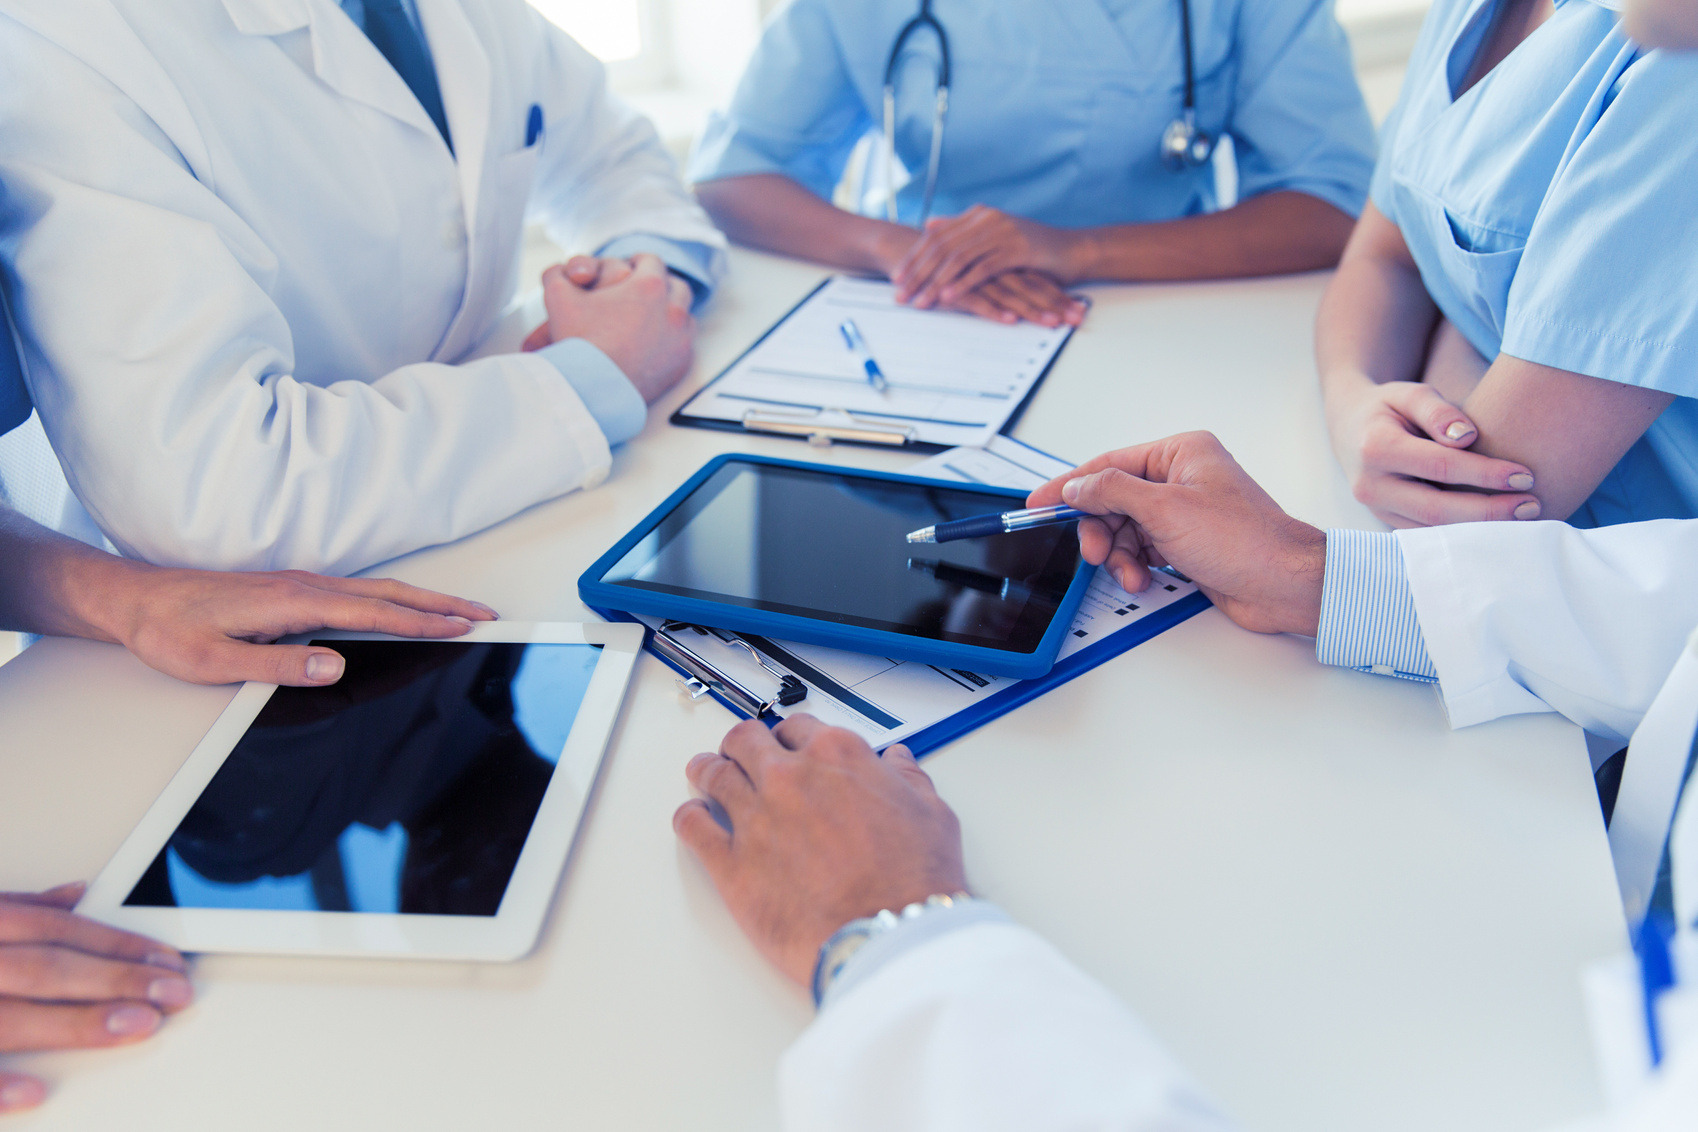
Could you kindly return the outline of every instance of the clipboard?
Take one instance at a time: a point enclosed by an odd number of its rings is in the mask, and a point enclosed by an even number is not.
[[[837,443],[934,453],[980,443],[1014,428],[1070,339],[1074,327],[1043,328],[1027,323],[1008,326],[961,314],[895,306],[892,286],[885,281],[835,274],[823,280],[668,418],[672,425],[792,437],[822,448]],[[823,309],[838,304],[857,317],[895,392],[891,404],[865,387],[852,355],[835,339],[838,309]],[[740,388],[767,352],[793,357],[798,335],[818,344],[826,365],[776,366],[752,388]],[[986,371],[986,388],[973,390],[970,375],[974,366],[987,357],[996,359]],[[941,376],[938,358],[912,348],[920,340],[957,362],[942,362],[949,376]]]
[[[711,697],[739,718],[757,719],[773,727],[783,718],[774,710],[779,706],[808,710],[808,695],[814,691],[806,679],[779,669],[776,662],[794,657],[781,647],[762,638],[739,640],[739,646],[762,658],[761,667],[774,678],[764,687],[756,688],[744,677],[731,675],[689,646],[690,634],[721,636],[724,632],[671,621],[664,626],[646,626],[645,647],[681,677],[676,681],[682,693],[694,700]],[[905,744],[918,759],[1126,652],[1211,607],[1210,601],[1200,592],[1191,592],[1171,605],[1059,661],[1044,678],[1014,681],[993,695],[897,741]],[[641,622],[636,618],[616,611],[593,609],[608,620]],[[768,648],[778,652],[778,657],[766,656]]]

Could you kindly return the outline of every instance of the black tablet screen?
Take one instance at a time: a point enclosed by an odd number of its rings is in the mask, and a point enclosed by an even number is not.
[[[346,657],[346,674],[332,687],[277,688],[127,899],[126,905],[489,916],[496,913],[599,660],[600,646],[504,643],[321,641]]]
[[[993,537],[932,545],[907,544],[906,533],[944,521],[1021,508],[1023,501],[967,486],[953,487],[899,483],[825,472],[732,461],[708,478],[603,577],[608,583],[970,645],[1027,653],[1035,651],[1073,580],[1080,560],[1075,524],[1063,524]]]

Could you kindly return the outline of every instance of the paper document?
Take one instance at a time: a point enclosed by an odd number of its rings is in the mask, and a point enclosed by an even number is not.
[[[644,624],[679,640],[729,678],[765,699],[775,695],[779,681],[748,652],[730,641],[739,636],[775,668],[798,677],[808,688],[808,697],[794,706],[773,708],[780,717],[803,711],[861,734],[876,750],[901,741],[1014,685],[1021,681],[919,662],[897,660],[798,643],[669,624],[643,616]],[[983,448],[957,448],[907,468],[907,474],[951,481],[1033,489],[1071,468],[1070,464],[1006,437],[996,436]],[[1145,594],[1129,595],[1100,571],[1094,576],[1057,663],[1197,591],[1195,586],[1161,574]]]
[[[815,424],[827,432],[884,432],[891,440],[946,445],[983,445],[1004,428],[1053,362],[1073,331],[1068,325],[1050,329],[1027,321],[1008,326],[966,314],[917,309],[896,303],[890,283],[837,276],[829,280],[679,411],[677,419],[737,422],[756,429],[768,423]],[[851,321],[888,382],[881,392],[870,383],[861,357],[847,345],[841,327]]]

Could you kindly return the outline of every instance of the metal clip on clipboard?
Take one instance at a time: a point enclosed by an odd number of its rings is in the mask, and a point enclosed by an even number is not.
[[[816,413],[802,414],[773,413],[751,408],[743,414],[742,423],[744,430],[805,437],[811,446],[826,447],[837,440],[903,446],[913,441],[919,435],[914,427],[864,418],[842,409],[823,408]]]
[[[723,696],[753,718],[760,719],[775,706],[792,706],[806,698],[808,688],[796,677],[774,668],[753,646],[739,637],[727,636],[720,638],[728,645],[746,650],[762,668],[779,680],[777,695],[764,700],[741,684],[720,672],[713,665],[683,643],[670,636],[668,630],[675,628],[695,628],[680,622],[669,622],[652,633],[652,645],[662,656],[686,671],[690,677],[676,681],[693,701],[712,691]]]

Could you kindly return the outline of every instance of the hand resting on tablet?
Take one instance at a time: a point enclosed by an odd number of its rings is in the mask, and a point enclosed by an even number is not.
[[[186,1007],[194,997],[183,956],[173,948],[71,914],[84,886],[73,883],[39,894],[0,894],[0,1053],[124,1045],[145,1039],[157,1030],[165,1017]],[[37,1077],[0,1071],[0,1113],[36,1107],[46,1098],[46,1086]]]
[[[464,634],[474,621],[493,620],[497,615],[486,606],[385,579],[339,579],[297,571],[263,574],[234,574],[157,567],[117,557],[59,535],[0,506],[0,628],[121,643],[152,667],[192,683],[219,684],[249,680],[300,686],[334,684],[345,670],[342,657],[330,648],[272,644],[288,634],[328,628],[446,639]]]

